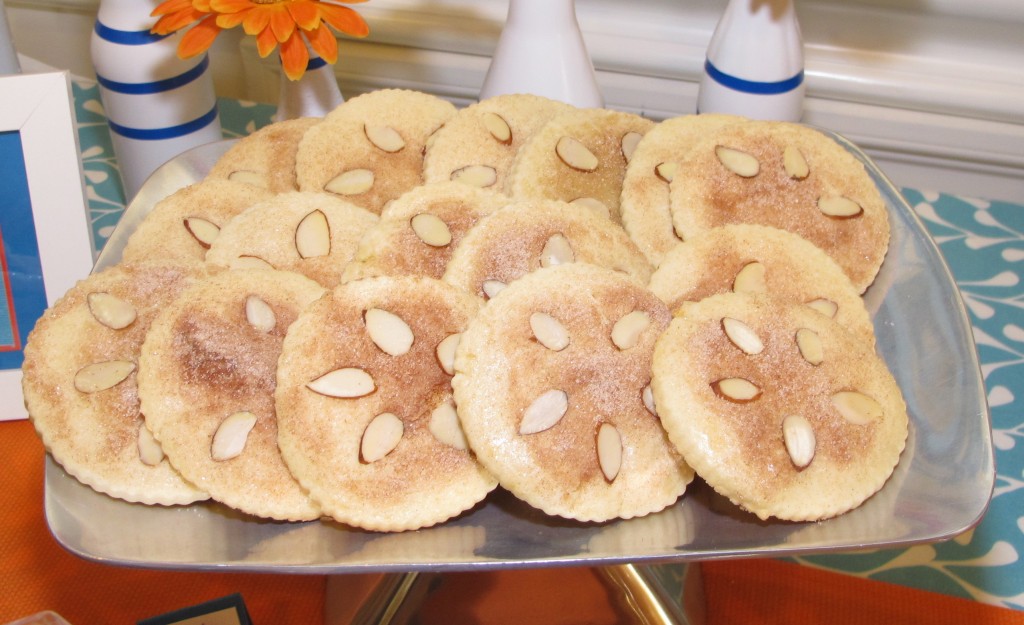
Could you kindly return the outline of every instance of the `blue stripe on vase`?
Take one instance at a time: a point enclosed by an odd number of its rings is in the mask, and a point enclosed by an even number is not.
[[[194,67],[176,76],[162,80],[142,83],[126,83],[111,80],[97,74],[97,81],[106,89],[119,93],[134,95],[150,94],[168,91],[185,85],[201,77],[209,65],[209,57],[205,54],[202,61]]]
[[[317,56],[309,59],[307,63],[307,71],[315,70],[325,66],[327,63],[322,57]]]
[[[705,70],[712,79],[728,88],[745,93],[765,95],[772,95],[785,93],[793,90],[800,86],[804,79],[804,70],[792,77],[781,81],[771,82],[763,82],[746,80],[724,73],[713,65],[709,59],[705,61]]]
[[[133,128],[120,125],[108,119],[108,123],[112,131],[127,138],[139,140],[163,140],[181,137],[197,131],[212,123],[217,117],[218,112],[216,104],[210,111],[197,119],[180,125],[162,128],[144,129]]]
[[[127,31],[115,29],[108,26],[97,20],[94,27],[95,33],[101,38],[112,43],[124,45],[144,45],[157,42],[165,38],[170,35],[159,35],[151,33],[149,30],[135,31]]]

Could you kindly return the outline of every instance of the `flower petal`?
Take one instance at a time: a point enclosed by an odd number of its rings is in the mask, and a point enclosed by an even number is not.
[[[150,32],[159,35],[165,35],[176,32],[203,18],[205,14],[190,8],[185,10],[170,14],[160,17],[152,27]]]
[[[333,64],[337,62],[338,52],[337,39],[331,30],[325,25],[324,25],[310,31],[306,31],[305,34],[313,50],[323,59],[328,63]]]
[[[192,0],[166,0],[154,8],[150,15],[154,17],[158,16],[162,16],[181,11],[192,11]]]
[[[318,27],[320,23],[320,4],[305,0],[297,0],[287,4],[287,9],[291,17],[297,26],[305,31],[311,31]]]
[[[270,15],[270,26],[279,42],[283,43],[291,39],[295,32],[296,26],[295,22],[284,5],[277,4],[272,6],[275,8],[269,9]]]
[[[309,58],[305,42],[298,31],[293,31],[293,35],[285,41],[281,43],[280,54],[284,73],[291,80],[297,80],[302,77],[306,70]]]
[[[247,12],[246,16],[243,22],[243,26],[244,32],[248,35],[260,35],[266,30],[270,22],[270,14],[263,6],[256,6]]]
[[[271,30],[266,29],[259,32],[256,36],[257,49],[260,57],[265,58],[276,48],[277,42]]]
[[[180,58],[189,58],[200,54],[207,51],[221,30],[216,24],[216,19],[214,15],[210,15],[201,21],[184,35],[179,43],[177,53]]]
[[[243,22],[247,14],[247,11],[240,11],[240,12],[221,14],[217,16],[217,25],[223,29],[229,29],[239,25],[239,24]]]
[[[325,3],[320,3],[320,11],[322,19],[339,31],[354,37],[365,37],[369,32],[369,28],[367,24],[359,14],[351,8]]]
[[[209,0],[209,4],[212,9],[219,13],[235,13],[248,10],[254,8],[254,3],[250,0]]]

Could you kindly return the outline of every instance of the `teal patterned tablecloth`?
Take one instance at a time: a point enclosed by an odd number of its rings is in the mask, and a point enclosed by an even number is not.
[[[990,405],[997,470],[995,489],[991,505],[980,525],[948,542],[905,548],[793,558],[802,564],[1017,609],[1024,610],[1024,459],[1024,288],[1021,284],[1021,271],[1024,266],[1024,204],[961,197],[934,191],[903,188],[902,193],[926,225],[949,264],[969,310]],[[122,214],[125,202],[106,122],[95,83],[80,81],[72,82],[91,222],[97,251],[106,242]],[[274,106],[223,99],[218,102],[225,137],[241,137],[271,122]]]

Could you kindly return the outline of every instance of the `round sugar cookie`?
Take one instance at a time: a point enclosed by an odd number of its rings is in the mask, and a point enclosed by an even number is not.
[[[183,478],[169,463],[147,427],[140,411],[137,385],[140,348],[155,316],[191,283],[205,275],[205,267],[199,262],[183,263],[145,263],[116,265],[80,281],[41,316],[28,338],[24,351],[22,387],[29,416],[50,455],[72,476],[98,491],[120,499],[148,504],[175,505],[208,499],[206,491]]]
[[[447,282],[482,297],[490,297],[514,280],[534,270],[547,266],[576,262],[593,264],[623,272],[641,284],[647,284],[652,270],[647,260],[621,227],[593,209],[577,207],[557,200],[521,200],[512,203],[481,219],[464,237],[452,254],[443,278]]]
[[[666,253],[680,241],[673,228],[669,188],[680,158],[709,131],[745,118],[723,114],[681,115],[661,121],[647,132],[634,151],[625,171],[619,205],[621,220],[627,232],[656,268]]]
[[[504,94],[485,99],[461,109],[433,137],[428,145],[424,159],[424,179],[427,183],[454,180],[474,186],[507,193],[508,174],[518,151],[547,121],[560,114],[575,110],[572,105],[533,94]]]
[[[554,117],[532,136],[518,151],[509,176],[508,194],[517,199],[553,199],[601,207],[613,221],[620,223],[619,203],[625,171],[636,147],[644,135],[655,126],[655,122],[634,114],[606,109],[577,109]]]
[[[423,182],[423,156],[429,137],[456,113],[456,108],[448,101],[422,92],[398,89],[384,89],[363,94],[342,103],[306,132],[299,145],[296,161],[296,171],[299,189],[305,191],[334,193],[379,215],[386,203]]]
[[[382,275],[417,275],[440,279],[454,250],[468,230],[482,217],[512,202],[507,196],[491,190],[476,188],[457,182],[437,182],[416,187],[390,203],[382,213],[379,223],[369,229],[360,241],[353,260],[344,270],[343,281]]]
[[[275,122],[263,127],[240,139],[217,160],[207,174],[206,179],[226,179],[250,184],[274,193],[279,193],[297,190],[295,162],[299,142],[309,128],[321,120],[315,117],[304,117]]]
[[[206,261],[213,265],[228,268],[269,268],[300,273],[328,288],[338,285],[345,268],[353,256],[361,238],[379,220],[376,214],[329,194],[292,191],[280,194],[252,205],[224,226],[206,254]]]
[[[305,311],[288,331],[279,362],[276,394],[281,452],[292,472],[329,516],[340,522],[373,531],[404,531],[434,525],[457,515],[479,503],[497,484],[467,448],[452,401],[450,375],[455,342],[478,310],[479,300],[438,280],[412,276],[368,278],[342,284]]]
[[[291,476],[278,450],[274,395],[277,360],[286,331],[302,310],[327,291],[315,282],[297,273],[272,270],[224,271],[196,283],[165,309],[152,325],[142,349],[138,380],[141,408],[147,423],[174,467],[210,493],[215,500],[248,514],[277,520],[300,521],[320,518],[319,509]]]
[[[234,217],[253,204],[274,197],[271,192],[243,182],[213,179],[205,180],[183,188],[156,203],[129,238],[122,254],[122,262],[135,262],[147,260],[204,260],[207,251],[222,227]]]
[[[680,164],[670,188],[673,221],[676,231],[684,240],[709,228],[730,223],[757,223],[795,232],[824,250],[837,261],[861,293],[872,283],[885,257],[890,234],[886,205],[864,165],[838,143],[818,130],[795,123],[751,120],[717,129],[692,148]]]
[[[901,392],[883,360],[863,341],[832,320],[802,305],[762,296],[726,292],[683,307],[655,345],[651,383],[656,407],[672,442],[695,471],[716,491],[760,518],[811,521],[829,518],[858,506],[882,487],[897,465],[908,435],[908,416]]]
[[[466,436],[481,462],[497,476],[499,483],[517,497],[548,514],[584,521],[601,521],[642,516],[674,504],[694,475],[670,444],[656,416],[645,401],[655,340],[672,319],[669,309],[648,290],[619,273],[596,266],[578,263],[537,270],[513,283],[487,303],[462,336],[456,355],[453,389]]]
[[[666,255],[661,265],[653,272],[648,287],[674,310],[684,303],[698,301],[714,294],[729,292],[746,292],[763,293],[797,303],[802,303],[835,320],[871,346],[875,343],[874,327],[864,301],[841,267],[826,253],[795,233],[770,227],[751,224],[734,224],[710,229],[679,244]]]

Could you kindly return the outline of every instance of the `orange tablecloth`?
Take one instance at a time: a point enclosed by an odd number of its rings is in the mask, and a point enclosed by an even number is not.
[[[241,593],[255,625],[318,625],[321,621],[326,579],[321,576],[170,572],[114,567],[83,560],[63,550],[48,532],[43,512],[43,449],[28,421],[0,422],[4,469],[0,474],[0,488],[4,502],[0,509],[0,624],[44,610],[56,611],[73,625],[129,623],[230,594]],[[708,624],[828,623],[834,625],[859,623],[1024,625],[1024,613],[903,587],[824,572],[777,560],[743,560],[704,563],[703,570]],[[629,622],[597,575],[588,568],[570,568],[452,574],[422,608],[420,622],[424,625],[459,625],[467,623],[547,625],[556,623],[597,625]]]

